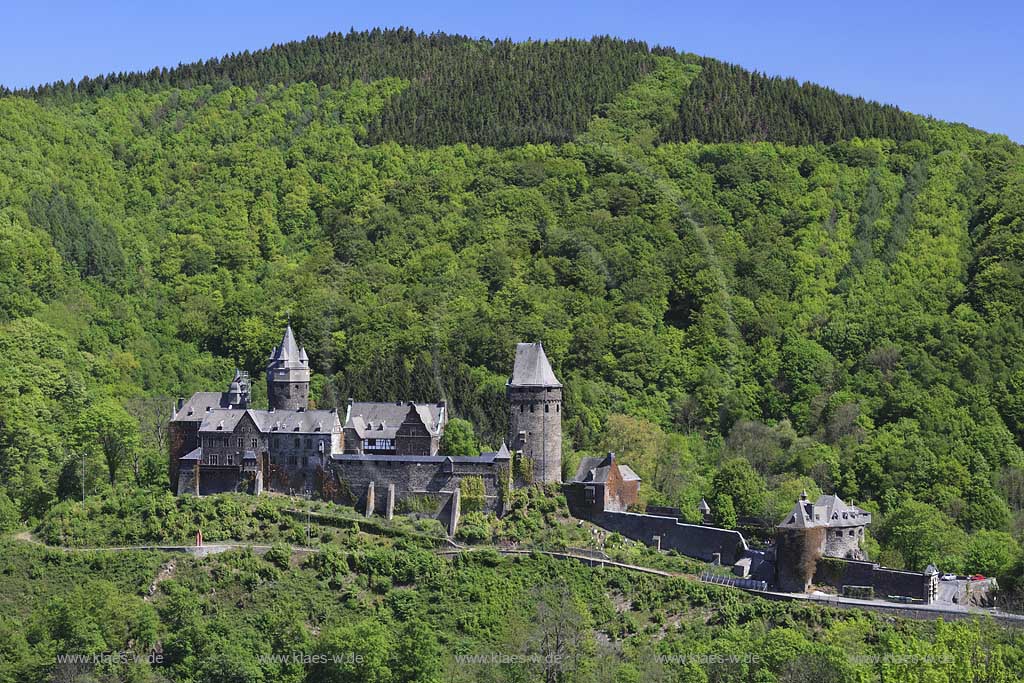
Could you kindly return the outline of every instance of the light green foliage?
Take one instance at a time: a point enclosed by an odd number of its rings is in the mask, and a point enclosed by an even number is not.
[[[1020,547],[1016,540],[1008,533],[997,531],[980,531],[970,537],[964,559],[966,570],[973,573],[980,573],[987,576],[1001,577],[1007,575],[1020,553]]]
[[[472,422],[459,418],[453,418],[447,423],[440,445],[440,452],[445,455],[458,456],[477,456],[481,453],[480,445],[474,433]]]
[[[460,491],[460,501],[461,511],[466,512],[478,512],[483,510],[485,502],[485,486],[482,478],[478,476],[466,476],[461,478],[459,483]]]
[[[565,389],[563,422],[570,458],[613,450],[641,475],[644,502],[676,506],[693,516],[702,496],[727,515],[780,517],[801,490],[831,492],[875,510],[879,558],[896,565],[1001,566],[1018,550],[1001,533],[1019,534],[1024,462],[1024,298],[1021,294],[1024,151],[1007,140],[703,59],[612,40],[525,45],[411,36],[402,31],[337,36],[296,47],[307,59],[284,59],[281,49],[133,81],[121,77],[45,89],[40,97],[0,96],[0,492],[0,529],[27,519],[52,543],[190,541],[200,526],[209,537],[306,542],[303,525],[272,505],[253,514],[235,498],[176,500],[148,488],[163,481],[166,445],[150,416],[166,415],[174,396],[223,387],[236,364],[259,377],[267,350],[289,316],[312,359],[316,406],[340,406],[346,400],[445,399],[473,427],[452,420],[445,450],[471,454],[506,437],[505,385],[515,341],[542,339]],[[253,675],[240,653],[260,643],[179,632],[173,645],[195,680]],[[529,500],[501,523],[466,516],[480,538],[576,541],[553,500]],[[339,513],[314,529],[352,547],[362,538],[351,516]],[[784,638],[771,648],[832,668],[834,652]],[[379,596],[392,577],[351,588],[340,565],[321,580]],[[218,670],[190,666],[222,646],[228,653]],[[517,457],[512,475],[529,482],[533,463]],[[251,566],[241,572],[260,588],[272,582]],[[399,522],[385,528],[406,541],[416,529]],[[636,630],[625,615],[609,630],[621,636]]]
[[[882,541],[899,552],[908,568],[921,572],[929,564],[934,564],[946,571],[961,571],[964,563],[964,554],[967,538],[965,532],[957,527],[947,516],[932,506],[912,499],[907,499],[891,509],[886,515],[880,534]]]

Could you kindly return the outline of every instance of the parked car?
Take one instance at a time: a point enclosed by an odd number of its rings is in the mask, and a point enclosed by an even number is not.
[[[956,574],[951,573],[941,574],[940,581],[956,581],[958,578]]]
[[[976,575],[970,577],[970,580],[975,581],[982,581],[987,580],[985,576],[980,574],[976,574]]]

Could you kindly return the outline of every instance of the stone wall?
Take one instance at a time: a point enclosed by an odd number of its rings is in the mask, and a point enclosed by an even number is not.
[[[199,477],[199,495],[209,495],[218,493],[233,492],[238,490],[242,482],[240,468],[236,467],[201,466]]]
[[[198,433],[199,421],[179,421],[171,420],[168,424],[169,454],[169,480],[173,491],[177,489],[179,476],[179,459],[199,446],[198,439]]]
[[[624,481],[618,467],[611,467],[604,489],[605,510],[625,512],[632,505],[637,504],[639,492],[639,480]]]
[[[790,592],[805,592],[813,579],[818,561],[822,556],[825,540],[825,527],[814,527],[807,529],[779,529],[776,538],[776,575],[774,583],[779,590]]]
[[[509,446],[512,450],[520,450],[534,463],[534,483],[561,482],[562,439],[561,418],[562,392],[560,387],[517,387],[508,386],[507,391],[510,411]]]
[[[746,542],[739,532],[711,527],[680,523],[676,518],[615,511],[595,512],[570,506],[570,510],[574,516],[586,519],[603,528],[655,547],[659,545],[662,550],[674,550],[683,555],[706,561],[719,560],[723,564],[734,564],[747,550]]]
[[[864,536],[864,526],[851,526],[849,527],[832,527],[827,530],[825,542],[824,555],[830,557],[862,560],[867,558],[860,548],[860,544]]]
[[[309,381],[288,381],[282,378],[274,378],[268,373],[267,387],[268,395],[268,403],[271,408],[281,410],[296,410],[308,408],[309,403]]]
[[[918,572],[911,572],[880,567],[877,563],[835,558],[823,558],[818,561],[813,580],[817,584],[833,586],[841,591],[845,585],[873,587],[876,598],[884,599],[889,596],[904,596],[922,600],[927,603],[933,601],[932,586],[936,579],[931,576]]]
[[[366,492],[372,481],[377,491],[386,491],[390,485],[394,485],[396,506],[401,508],[401,502],[411,497],[434,498],[438,508],[435,514],[441,515],[452,493],[458,489],[462,478],[468,476],[480,477],[485,487],[485,511],[501,513],[501,488],[506,464],[482,458],[447,458],[439,456],[404,457],[392,456],[374,459],[364,456],[343,456],[332,460],[331,467],[337,479],[341,501],[363,511],[366,504]],[[386,514],[387,501],[385,496],[377,495],[373,512],[382,516]]]

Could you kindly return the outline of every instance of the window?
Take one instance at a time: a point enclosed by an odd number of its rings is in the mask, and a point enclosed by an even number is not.
[[[850,528],[848,536],[853,537],[855,534],[854,530]]]
[[[299,448],[301,447],[301,439],[297,437],[294,440],[294,448],[298,449]]]
[[[308,451],[308,449],[312,449],[312,439],[308,436],[305,440],[305,447]]]
[[[258,440],[257,438],[253,438],[252,440],[251,438],[251,448],[255,449],[258,448]]]
[[[530,411],[531,413],[535,412],[535,404],[531,402],[530,407]]]
[[[297,465],[298,460],[297,456],[290,456],[289,459],[289,465],[293,467]]]
[[[234,457],[231,453],[226,456],[226,464],[230,466],[230,465],[234,465]]]
[[[550,411],[550,406],[549,404],[545,404],[544,409],[545,407],[545,413],[551,412]]]

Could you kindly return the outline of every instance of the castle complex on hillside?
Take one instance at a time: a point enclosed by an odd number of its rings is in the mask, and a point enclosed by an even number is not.
[[[540,343],[518,343],[506,393],[510,415],[508,437],[498,450],[468,457],[443,454],[442,438],[450,417],[446,402],[348,402],[343,416],[336,410],[309,409],[310,360],[289,326],[265,367],[269,409],[253,409],[248,373],[237,371],[226,392],[197,392],[189,400],[179,399],[169,424],[171,485],[181,495],[241,491],[257,494],[265,491],[317,493],[323,498],[351,505],[368,516],[408,511],[440,518],[453,533],[463,507],[462,492],[474,497],[473,509],[503,514],[509,489],[533,483],[561,483],[562,449],[561,425],[562,389]],[[612,454],[582,459],[573,478],[562,487],[572,515],[649,545],[715,563],[732,565],[740,580],[793,592],[806,591],[812,584],[827,584],[854,595],[900,595],[930,602],[938,591],[936,574],[890,570],[868,561],[861,547],[871,514],[832,495],[822,495],[812,504],[805,493],[776,528],[775,542],[762,550],[751,548],[739,531],[712,527],[706,501],[698,509],[705,523],[689,525],[675,508],[648,508],[645,514],[630,511],[639,501],[640,477]]]
[[[171,487],[179,493],[206,494],[238,490],[259,495],[263,490],[316,492],[355,505],[370,514],[376,511],[388,515],[411,498],[418,498],[416,509],[435,509],[439,514],[450,505],[465,477],[479,477],[483,485],[485,510],[501,511],[503,490],[519,484],[561,482],[561,389],[540,343],[518,343],[512,373],[506,389],[510,412],[509,446],[477,456],[448,456],[441,452],[441,440],[450,416],[445,402],[357,402],[350,399],[343,417],[337,410],[309,410],[310,360],[289,325],[280,344],[272,351],[266,370],[268,410],[252,408],[249,375],[237,370],[227,392],[197,392],[189,400],[179,399],[169,422]]]

